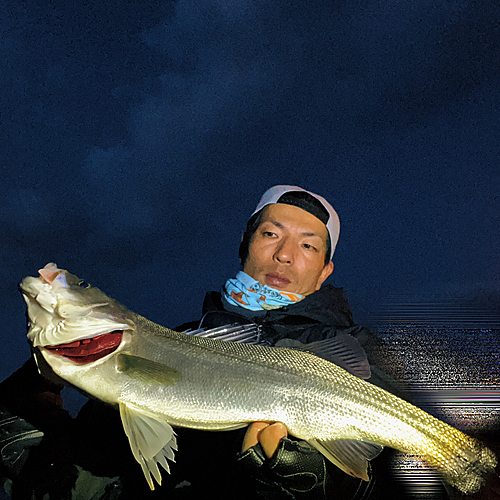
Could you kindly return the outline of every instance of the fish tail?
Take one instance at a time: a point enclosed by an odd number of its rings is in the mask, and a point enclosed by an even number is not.
[[[494,471],[497,465],[497,459],[494,453],[481,442],[444,422],[415,407],[401,405],[400,418],[403,423],[402,434],[412,435],[412,439],[407,439],[403,446],[399,449],[408,453],[419,455],[433,467],[437,469],[444,480],[449,484],[465,494],[472,494],[479,490]],[[390,440],[383,444],[394,447]],[[404,449],[406,444],[408,448]]]
[[[472,494],[479,490],[485,483],[490,475],[492,475],[497,465],[497,460],[495,454],[488,448],[481,443],[475,440],[472,444],[472,449],[457,454],[456,458],[451,463],[447,465],[446,470],[441,470],[445,480],[451,485],[467,495]],[[470,456],[474,456],[473,460]]]

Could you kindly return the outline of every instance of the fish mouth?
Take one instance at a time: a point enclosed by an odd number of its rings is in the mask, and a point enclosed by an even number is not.
[[[43,348],[54,354],[57,354],[78,364],[87,364],[98,360],[110,354],[116,350],[122,341],[123,334],[123,330],[119,330],[89,338],[77,340],[70,343],[50,346],[44,346]]]

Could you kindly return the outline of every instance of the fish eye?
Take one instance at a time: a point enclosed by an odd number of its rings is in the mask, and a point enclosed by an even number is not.
[[[90,288],[90,284],[84,281],[85,280],[80,280],[79,282],[78,280],[77,286],[78,286],[85,289]]]

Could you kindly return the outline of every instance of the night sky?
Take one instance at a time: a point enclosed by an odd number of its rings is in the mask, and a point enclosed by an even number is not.
[[[200,316],[204,292],[219,287],[239,270],[238,246],[245,224],[263,192],[273,184],[296,184],[325,196],[340,214],[341,232],[330,283],[345,288],[356,315],[367,316],[389,298],[459,298],[492,306],[500,303],[500,21],[499,0],[398,0],[278,1],[266,0],[92,1],[8,0],[2,3],[0,75],[0,166],[1,287],[3,326],[0,380],[17,368],[30,353],[25,338],[25,306],[17,287],[21,279],[52,261],[89,282],[142,315],[171,328]]]

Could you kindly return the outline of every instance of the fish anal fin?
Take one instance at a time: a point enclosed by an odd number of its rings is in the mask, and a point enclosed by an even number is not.
[[[166,421],[164,416],[136,406],[129,403],[120,402],[119,405],[120,414],[125,432],[129,440],[132,452],[136,460],[140,464],[146,479],[151,489],[154,490],[153,477],[161,486],[161,474],[157,464],[159,464],[169,473],[169,468],[166,458],[174,462],[174,451],[177,451],[176,436],[174,431],[170,424]]]
[[[330,461],[346,473],[352,476],[366,481],[370,481],[369,470],[369,461],[379,455],[384,448],[379,445],[371,443],[352,440],[321,441],[312,439],[307,441],[325,456]]]
[[[147,383],[155,382],[164,385],[172,385],[181,379],[181,373],[175,369],[148,359],[124,353],[117,355],[117,367],[119,371],[134,379]]]

